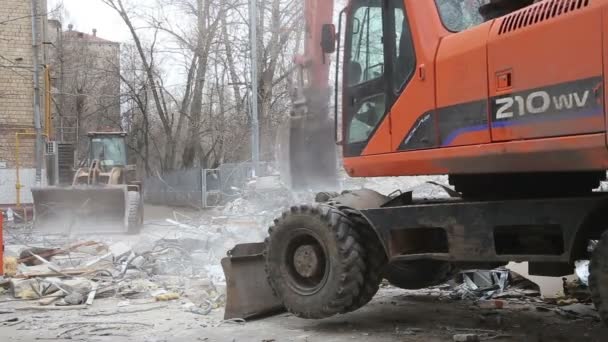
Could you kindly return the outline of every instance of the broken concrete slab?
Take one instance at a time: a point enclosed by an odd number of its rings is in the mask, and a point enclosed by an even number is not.
[[[144,266],[146,262],[146,259],[142,256],[138,256],[131,260],[130,265],[131,266],[136,268],[140,268]]]
[[[89,279],[83,278],[62,279],[54,277],[56,278],[47,278],[41,281],[43,285],[45,285],[44,295],[60,291],[67,295],[74,293],[78,293],[82,295],[86,295],[91,291],[92,287],[92,283]]]
[[[76,292],[85,295],[91,291],[93,287],[92,283],[89,279],[83,278],[72,278],[74,279],[61,280],[61,285],[68,288],[72,292]]]
[[[17,273],[27,277],[30,274],[45,273],[54,272],[47,266],[49,265],[45,265],[27,266],[23,264],[19,264],[17,268],[18,272]]]
[[[597,311],[593,305],[589,304],[576,303],[558,308],[558,310],[581,317],[586,317],[595,319],[599,320],[599,315]]]
[[[453,341],[456,342],[479,342],[480,340],[479,336],[475,334],[457,334],[453,336]]]
[[[66,255],[60,255],[54,256],[49,260],[56,265],[64,269],[85,267],[98,266],[101,264],[108,266],[111,266],[112,262],[112,254],[108,253],[100,256],[87,254],[87,253],[76,252],[72,252]]]
[[[4,256],[16,257],[17,259],[21,255],[21,251],[25,250],[28,246],[17,244],[13,244],[15,245],[6,245],[5,248],[4,252]]]
[[[128,255],[132,252],[132,248],[127,244],[123,242],[118,242],[109,246],[109,252],[114,256],[115,260],[123,257]]]
[[[63,300],[63,302],[67,305],[79,305],[85,302],[85,297],[81,294],[77,292],[67,295]]]
[[[10,291],[14,298],[19,298],[24,299],[29,298],[31,294],[34,290],[32,289],[38,289],[39,285],[37,279],[19,279],[15,278],[10,280]]]

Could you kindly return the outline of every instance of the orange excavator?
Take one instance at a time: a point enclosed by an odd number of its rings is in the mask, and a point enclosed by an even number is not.
[[[308,189],[336,180],[336,143],[341,147],[344,167],[351,177],[447,175],[456,195],[449,199],[415,199],[410,191],[386,196],[367,189],[350,192],[313,204],[290,207],[274,222],[264,243],[237,246],[223,262],[228,283],[227,317],[246,317],[283,308],[302,318],[321,318],[357,310],[373,298],[383,277],[397,287],[412,289],[441,284],[460,269],[498,267],[512,261],[529,263],[529,274],[555,277],[571,274],[576,260],[590,260],[590,290],[603,321],[608,324],[608,194],[595,190],[606,177],[608,154],[605,81],[608,64],[608,0],[351,0],[340,13],[338,30],[333,26],[333,1],[307,0],[305,6],[307,43],[304,56],[296,58],[302,77],[289,126],[284,132],[281,156],[288,158],[281,172],[292,187]],[[342,69],[341,91],[336,91],[333,120],[329,106],[330,53],[338,52],[336,71]]]

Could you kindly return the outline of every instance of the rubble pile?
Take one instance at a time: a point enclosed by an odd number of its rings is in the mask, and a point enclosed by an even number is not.
[[[455,281],[461,284],[456,286],[452,295],[454,298],[467,299],[478,299],[487,300],[491,299],[522,298],[536,298],[542,296],[538,285],[516,273],[505,268],[490,270],[469,270],[460,272]]]
[[[28,247],[20,250],[18,257],[12,257],[17,263],[16,271],[0,281],[0,285],[16,301],[26,301],[44,307],[79,306],[84,307],[92,305],[96,299],[114,297],[124,301],[149,298],[158,301],[184,300],[188,311],[205,314],[216,308],[222,307],[225,300],[223,284],[216,284],[213,280],[204,264],[200,266],[194,261],[199,251],[205,246],[199,240],[189,239],[177,240],[159,239],[148,248],[143,244],[131,246],[123,241],[110,244],[93,241],[73,243],[57,248]]]
[[[563,293],[556,297],[542,297],[539,285],[515,272],[504,268],[499,268],[492,270],[470,270],[462,271],[447,285],[439,287],[440,290],[447,291],[447,297],[452,300],[468,300],[473,301],[475,305],[483,309],[499,310],[509,306],[518,306],[525,309],[534,308],[538,311],[547,312],[551,311],[570,319],[590,318],[599,321],[599,316],[592,302],[588,286],[584,277],[571,280],[563,277]],[[579,266],[577,272],[588,275],[588,271]],[[581,262],[576,265],[589,264]]]

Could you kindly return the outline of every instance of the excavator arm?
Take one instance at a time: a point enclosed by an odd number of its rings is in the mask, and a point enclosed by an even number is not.
[[[282,179],[286,185],[295,190],[305,190],[332,189],[337,187],[337,152],[334,136],[335,121],[330,114],[329,103],[331,91],[329,80],[331,65],[330,53],[334,52],[336,43],[335,27],[333,24],[334,0],[304,0],[305,29],[303,54],[294,57],[297,73],[297,81],[293,90],[293,106],[288,118],[278,132],[278,160]]]

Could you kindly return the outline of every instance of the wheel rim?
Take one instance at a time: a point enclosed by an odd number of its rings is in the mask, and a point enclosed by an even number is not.
[[[325,247],[314,233],[302,228],[287,244],[286,253],[284,259],[284,266],[287,271],[287,285],[294,291],[302,295],[312,295],[318,292],[323,286],[327,280],[329,272],[329,258],[327,258],[327,251]]]

